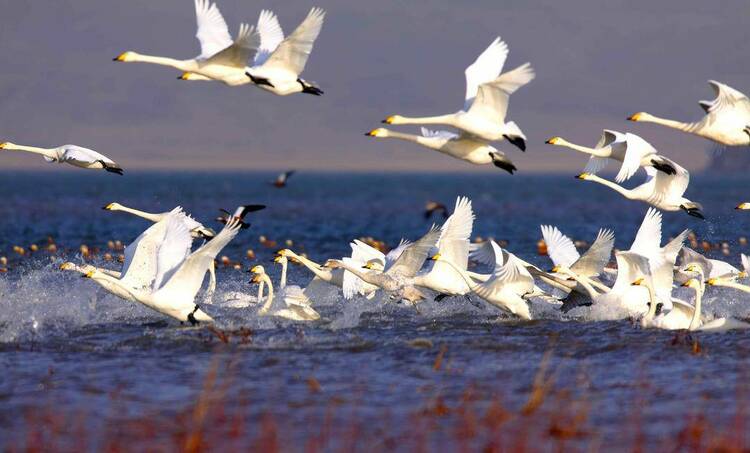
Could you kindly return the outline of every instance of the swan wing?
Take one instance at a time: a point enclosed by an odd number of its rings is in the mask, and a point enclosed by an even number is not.
[[[475,217],[472,207],[472,201],[466,197],[458,197],[452,214],[445,222],[441,228],[441,233],[438,242],[438,252],[442,258],[449,260],[454,265],[465,270],[468,264],[469,246],[469,241],[473,228]],[[441,266],[439,259],[435,264],[436,267],[442,267],[448,268],[451,264],[445,263]],[[450,275],[456,273],[449,271]]]
[[[600,229],[598,234],[594,242],[590,247],[570,268],[576,273],[583,276],[590,277],[599,275],[602,271],[605,265],[609,262],[615,239],[614,232],[608,229]]]
[[[665,173],[655,171],[653,192],[649,198],[650,203],[658,203],[681,198],[687,189],[690,177],[688,171],[675,163],[674,167],[677,173],[673,175],[668,175]]]
[[[242,225],[242,221],[235,217],[231,217],[227,222],[222,230],[211,240],[207,242],[185,259],[179,267],[157,292],[162,296],[174,299],[188,299],[193,300],[201,286],[205,275],[216,256],[238,233]]]
[[[568,237],[561,233],[557,227],[542,224],[541,229],[544,240],[547,246],[548,254],[555,266],[571,267],[581,257],[574,244]]]
[[[431,229],[421,238],[415,242],[407,245],[401,254],[385,272],[391,275],[398,275],[410,278],[415,276],[417,272],[421,269],[430,252],[435,246],[441,234],[441,230],[433,225]]]
[[[495,248],[493,245],[493,241],[488,240],[481,243],[473,243],[469,245],[469,258],[481,264],[489,266],[496,266],[497,258],[495,255]],[[499,260],[501,260],[500,264],[502,265],[502,253]]]
[[[288,307],[295,306],[309,307],[312,302],[307,296],[302,289],[302,288],[296,285],[289,285],[284,288],[283,297],[285,303]]]
[[[471,289],[479,296],[485,298],[489,298],[510,286],[519,294],[524,294],[533,290],[534,284],[534,279],[520,260],[511,253],[503,251],[495,243],[496,251],[496,256],[505,256],[503,264],[498,264],[495,268],[491,277],[484,283]]]
[[[584,172],[592,174],[596,174],[603,170],[608,164],[610,159],[605,157],[598,157],[592,155],[584,168]]]
[[[649,143],[635,134],[625,133],[626,141],[623,143],[625,148],[623,161],[620,169],[616,177],[616,182],[621,183],[631,178],[637,172],[640,167],[642,159],[649,155],[653,155],[657,154],[656,149]]]
[[[468,111],[476,96],[479,85],[489,82],[497,78],[500,74],[506,60],[509,52],[507,44],[498,37],[477,57],[477,59],[465,69],[466,87],[466,91],[464,109]]]
[[[69,145],[71,144],[60,147],[63,149],[61,160],[66,161],[75,161],[83,163],[93,163],[99,161],[103,161],[108,164],[117,165],[115,162],[106,156],[93,150],[75,145]]]
[[[212,4],[207,0],[195,0],[195,5],[197,24],[197,29],[196,38],[200,41],[201,51],[199,58],[207,59],[233,44],[227,25],[216,4]]]
[[[484,117],[488,120],[500,124],[504,124],[508,108],[509,96],[522,86],[530,82],[535,76],[534,72],[529,62],[501,75],[492,81],[479,85],[476,97],[468,112],[472,114]]]
[[[421,132],[422,136],[429,138],[439,138],[449,140],[455,139],[459,137],[459,135],[455,133],[449,131],[443,130],[439,130],[435,131],[422,127]]]
[[[284,39],[284,34],[277,17],[272,11],[266,10],[262,10],[259,16],[257,24],[257,29],[260,35],[260,46],[254,58],[253,65],[258,66],[263,64]]]
[[[153,291],[158,290],[164,282],[168,280],[190,253],[192,245],[192,240],[191,231],[188,227],[188,217],[181,211],[169,213],[165,220],[166,224],[164,237],[159,245],[157,253],[156,273],[153,285]]]
[[[245,68],[252,52],[260,47],[260,36],[257,30],[253,26],[242,23],[240,27],[237,37],[233,43],[229,46],[207,59],[209,63],[241,69]]]
[[[711,102],[706,104],[708,113],[718,112],[719,111],[736,107],[741,107],[750,113],[750,101],[746,95],[727,85],[713,80],[707,81],[714,91],[716,98]]]
[[[360,293],[364,282],[354,274],[344,269],[342,284],[342,289],[345,300],[351,299]],[[363,261],[347,257],[342,258],[342,262],[353,267],[358,268],[363,266]]]
[[[640,254],[629,251],[619,251],[615,255],[618,271],[617,276],[612,288],[612,292],[619,293],[623,292],[628,288],[639,278],[651,279],[651,270],[648,258]]]
[[[660,212],[654,208],[650,207],[647,212],[632,244],[629,251],[635,253],[645,256],[649,256],[659,249],[661,244],[662,230],[662,216]]]
[[[308,58],[312,50],[313,45],[321,30],[326,12],[319,8],[312,8],[305,20],[296,28],[292,34],[282,41],[263,64],[263,67],[283,70],[298,75],[303,71]]]
[[[405,239],[401,239],[401,240],[398,246],[388,252],[385,256],[385,267],[387,267],[398,259],[406,248],[412,243]]]
[[[596,149],[604,148],[611,145],[616,142],[624,142],[625,139],[623,134],[617,131],[612,130],[604,129],[601,136],[599,140],[595,146]]]
[[[678,255],[689,232],[690,231],[686,229],[661,249],[661,253],[654,256],[649,256],[649,262],[652,275],[652,279],[655,291],[662,302],[666,303],[671,300],[671,294],[674,281],[674,266]]]

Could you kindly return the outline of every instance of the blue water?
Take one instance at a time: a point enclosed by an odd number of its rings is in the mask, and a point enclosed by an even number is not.
[[[591,241],[601,226],[615,229],[617,248],[628,248],[647,206],[622,199],[606,188],[570,177],[491,174],[297,174],[284,190],[269,186],[272,174],[177,174],[129,172],[125,177],[72,170],[61,173],[0,173],[0,255],[9,258],[8,272],[0,274],[0,436],[2,448],[31,445],[41,432],[56,432],[58,447],[102,448],[114,438],[129,446],[144,448],[148,440],[169,442],[190,417],[197,402],[209,392],[217,402],[204,424],[207,438],[226,439],[210,429],[229,414],[242,415],[240,446],[261,435],[271,419],[277,428],[278,447],[299,451],[316,438],[326,447],[347,448],[347,439],[357,438],[359,449],[483,447],[492,440],[509,449],[520,431],[532,447],[561,441],[550,436],[552,423],[573,424],[554,412],[586,405],[582,430],[567,444],[586,448],[613,441],[624,451],[641,442],[653,448],[675,445],[691,416],[702,415],[716,437],[736,425],[738,409],[746,403],[750,340],[746,332],[690,335],[641,330],[629,322],[587,322],[549,313],[532,322],[515,321],[492,307],[459,299],[423,303],[419,308],[361,300],[346,302],[333,295],[317,302],[324,320],[306,326],[256,317],[253,308],[230,308],[221,302],[231,293],[256,294],[244,269],[262,263],[276,281],[279,270],[269,261],[287,239],[317,262],[347,254],[350,239],[369,235],[395,245],[401,237],[416,239],[431,226],[421,214],[426,200],[438,200],[451,207],[457,194],[471,197],[476,215],[474,234],[508,241],[510,251],[547,269],[549,260],[535,253],[540,224],[554,224],[571,237]],[[220,267],[218,292],[206,311],[216,316],[219,330],[233,332],[246,327],[249,336],[231,335],[227,345],[205,327],[183,327],[146,309],[110,295],[78,275],[57,270],[63,260],[82,260],[76,255],[81,244],[101,251],[90,260],[115,269],[118,265],[101,259],[109,240],[131,241],[149,225],[145,220],[100,209],[112,201],[148,211],[166,211],[179,204],[199,220],[213,227],[217,209],[252,203],[265,203],[269,208],[251,216],[252,229],[244,231],[222,253],[242,265],[243,271]],[[750,214],[732,210],[736,203],[750,199],[745,177],[730,180],[695,175],[687,195],[705,205],[706,222],[678,213],[664,213],[664,239],[690,227],[701,240],[730,242],[728,261],[738,265],[740,252],[750,252],[737,241],[750,227]],[[750,300],[729,291],[707,294],[706,311],[743,318],[750,315]],[[531,414],[521,415],[546,352],[550,355],[547,371],[554,383],[545,403]],[[497,430],[479,422],[473,435],[456,434],[470,413],[487,414],[498,400],[512,416]],[[51,236],[59,252],[40,251],[20,257],[12,247],[47,246]],[[290,268],[291,282],[305,286],[311,277],[303,268]],[[147,437],[134,436],[145,419],[154,421]],[[257,238],[263,233],[279,247],[264,247]],[[256,260],[246,259],[247,248],[256,251]]]

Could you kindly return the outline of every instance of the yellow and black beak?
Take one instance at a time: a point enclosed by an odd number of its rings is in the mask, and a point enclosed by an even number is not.
[[[633,286],[640,286],[644,283],[644,279],[643,278],[639,278],[633,282],[632,283]]]
[[[588,173],[584,172],[579,174],[574,178],[584,180],[588,178],[591,175]]]
[[[190,78],[190,74],[189,72],[185,72],[176,78],[179,80],[189,80]]]
[[[0,143],[0,149],[5,149],[7,145],[7,142],[4,142]]]
[[[636,122],[639,121],[642,114],[642,112],[638,112],[629,116],[627,119],[628,121],[632,121]]]
[[[109,203],[109,204],[103,207],[102,209],[105,210],[111,210],[114,205],[114,203]]]
[[[113,61],[117,61],[122,62],[126,61],[126,58],[127,52],[124,52],[113,58]]]
[[[389,116],[381,122],[384,124],[393,124],[395,117],[395,115],[390,115],[392,116]]]
[[[92,278],[94,274],[94,272],[96,271],[92,270],[83,275],[86,278]]]
[[[557,143],[560,139],[560,137],[556,136],[554,137],[552,137],[545,141],[546,144],[551,144],[553,145]]]

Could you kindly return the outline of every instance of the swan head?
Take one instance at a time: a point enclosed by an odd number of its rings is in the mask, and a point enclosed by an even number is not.
[[[62,264],[61,264],[59,268],[61,270],[75,270],[79,267],[74,263],[70,262],[66,262]]]
[[[277,255],[273,258],[273,262],[278,264],[282,264],[286,262],[287,262],[287,257],[284,255]]]
[[[179,80],[183,80],[187,81],[192,80],[200,80],[200,77],[198,77],[194,74],[189,72],[184,72],[178,77],[176,78]]]
[[[564,143],[564,139],[563,138],[558,136],[554,136],[545,141],[546,145],[547,144],[555,145]]]
[[[439,253],[437,253],[430,257],[430,260],[437,261],[441,259],[441,254]]]
[[[643,277],[640,277],[631,283],[632,286],[644,286],[644,284],[645,282]]]
[[[377,128],[365,133],[366,136],[375,137],[387,137],[388,135],[388,130],[384,128]]]
[[[738,206],[734,209],[741,210],[750,210],[750,203],[748,202],[744,202],[737,205]],[[0,148],[2,148],[2,144],[0,144]]]
[[[260,274],[264,273],[264,269],[262,265],[257,265],[253,267],[252,267],[249,272],[255,274]]]
[[[700,283],[697,279],[693,278],[689,279],[680,286],[687,287],[691,288],[699,291],[700,287]],[[713,279],[712,279],[708,281],[710,282],[711,280],[715,280]]]
[[[336,269],[342,267],[341,264],[338,260],[333,259],[329,259],[321,266],[324,268]]]
[[[94,275],[96,271],[94,270],[96,269],[90,269],[82,276],[85,278],[93,278]]]
[[[717,285],[716,284],[720,281],[716,278],[709,278],[706,283],[711,286]]]
[[[276,254],[277,256],[284,257],[290,257],[293,253],[290,249],[286,248],[287,249],[282,249],[277,251]]]
[[[584,172],[577,175],[576,178],[579,179],[583,180],[590,179],[592,175],[589,173]]]
[[[631,115],[627,118],[627,120],[635,122],[642,121],[649,119],[650,115],[648,113],[644,112],[639,112]]]
[[[403,117],[399,115],[391,115],[382,121],[383,124],[402,124],[404,117]]]
[[[3,142],[1,143],[0,144],[0,150],[5,149],[10,149],[15,147],[16,146],[14,143],[8,142]]]
[[[134,52],[130,51],[126,51],[118,55],[117,57],[113,58],[113,61],[126,62],[132,61],[139,55]]]
[[[114,211],[119,210],[123,207],[118,203],[114,202],[108,204],[101,209],[106,210]]]

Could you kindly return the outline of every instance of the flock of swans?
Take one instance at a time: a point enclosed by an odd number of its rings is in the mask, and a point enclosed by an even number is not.
[[[689,172],[636,134],[605,130],[594,148],[573,144],[558,136],[545,142],[591,155],[580,179],[604,185],[627,198],[651,205],[629,250],[614,253],[617,268],[609,266],[614,244],[614,231],[602,229],[590,248],[581,256],[572,241],[552,225],[541,228],[554,267],[549,272],[527,263],[493,241],[470,244],[474,218],[471,201],[460,196],[450,217],[414,241],[406,240],[387,254],[357,239],[350,243],[351,255],[319,264],[289,249],[279,250],[275,262],[283,268],[277,291],[262,265],[252,267],[252,281],[258,283],[257,314],[301,321],[320,320],[310,288],[324,284],[339,289],[345,299],[359,297],[417,304],[426,299],[441,300],[446,297],[477,298],[520,319],[533,319],[536,303],[571,314],[606,308],[614,318],[638,318],[643,327],[714,330],[745,328],[750,325],[731,319],[714,319],[702,312],[702,298],[709,286],[722,286],[750,293],[750,287],[739,282],[747,276],[748,259],[743,255],[744,271],[721,261],[710,260],[683,246],[688,230],[662,246],[661,215],[658,210],[683,212],[704,219],[701,204],[685,197],[690,177]],[[111,203],[104,209],[130,213],[153,223],[125,249],[123,268],[115,270],[65,262],[60,268],[83,274],[117,297],[139,303],[177,320],[194,324],[214,320],[196,301],[207,272],[210,277],[205,299],[209,306],[217,284],[214,269],[214,257],[246,226],[243,216],[264,207],[259,205],[242,206],[220,218],[225,227],[217,233],[176,208],[169,212],[153,214]],[[323,89],[301,77],[327,14],[314,7],[292,33],[286,37],[274,12],[262,10],[255,25],[241,23],[234,40],[217,5],[205,0],[194,0],[200,55],[187,59],[153,56],[127,50],[113,60],[126,63],[137,62],[166,66],[178,70],[185,81],[220,82],[232,87],[251,85],[280,96],[302,93],[320,96]],[[506,141],[525,152],[528,139],[518,124],[508,119],[509,97],[536,78],[530,62],[503,73],[510,47],[498,37],[465,70],[465,102],[461,109],[453,113],[419,117],[391,115],[381,122],[390,125],[446,126],[456,131],[421,128],[420,136],[381,127],[366,133],[367,137],[402,139],[476,165],[491,164],[513,174],[517,169],[509,157],[492,143]],[[706,116],[693,124],[665,119],[643,112],[633,114],[628,120],[655,123],[712,140],[726,146],[750,146],[750,99],[726,84],[710,81],[717,98],[699,102]],[[49,149],[3,142],[0,149],[40,154],[47,161],[123,174],[123,169],[113,160],[91,149],[70,145]],[[286,284],[288,263],[300,264],[314,275],[307,288]],[[672,297],[676,283],[695,291],[694,304]],[[597,175],[613,160],[621,165],[614,182]],[[647,180],[632,189],[621,186],[643,169]],[[286,172],[272,183],[282,188],[293,172]],[[472,270],[474,262],[487,268],[484,273]],[[741,203],[736,209],[750,209],[750,203]],[[204,241],[194,252],[193,240]]]

